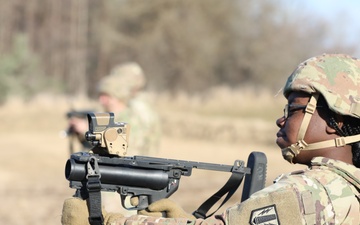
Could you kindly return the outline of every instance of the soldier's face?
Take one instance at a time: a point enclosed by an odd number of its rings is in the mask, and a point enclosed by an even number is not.
[[[99,95],[99,102],[102,106],[105,111],[110,112],[115,112],[113,113],[121,112],[125,109],[126,109],[127,106],[125,102],[111,95],[105,94],[107,93],[103,93]]]
[[[276,144],[281,148],[289,147],[292,144],[297,142],[297,136],[304,114],[304,108],[299,107],[302,106],[306,107],[309,100],[309,95],[302,94],[299,92],[292,92],[289,96],[287,105],[284,109],[284,115],[275,122],[280,129],[277,134]]]
[[[110,95],[103,93],[102,92],[99,96],[99,102],[105,111],[110,112],[112,111],[113,99]]]
[[[305,108],[310,98],[308,94],[301,92],[292,92],[288,98],[288,107],[284,110],[285,114],[275,122],[280,129],[277,133],[277,137],[276,142],[278,146],[282,149],[290,146],[298,141],[298,135],[301,124],[304,117],[305,112]],[[332,138],[328,132],[328,127],[326,121],[319,115],[317,109],[311,118],[310,122],[306,131],[304,141],[309,144],[331,139]],[[302,150],[299,155],[294,158],[293,162],[296,163],[308,164],[311,160],[311,159],[319,153],[312,150],[310,151]]]

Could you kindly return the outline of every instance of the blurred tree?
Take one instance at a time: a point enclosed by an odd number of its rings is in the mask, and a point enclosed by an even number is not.
[[[4,55],[0,56],[0,103],[3,103],[8,95],[14,95],[19,96],[25,99],[32,97],[36,92],[46,86],[46,80],[43,76],[39,69],[39,60],[37,55],[31,51],[28,44],[28,40],[26,36],[18,34],[18,35],[14,37],[14,42],[9,54]],[[37,76],[33,76],[33,74],[37,74]]]
[[[136,0],[110,0],[106,1],[90,0],[65,0],[61,1],[41,0],[13,1],[0,0],[0,56],[11,55],[13,43],[17,35],[24,34],[28,37],[28,49],[40,58],[38,67],[52,83],[56,87],[62,87],[64,93],[72,95],[86,94],[90,96],[94,95],[97,81],[108,73],[115,64],[130,60],[139,62],[144,69],[148,78],[148,88],[152,90],[174,92],[185,90],[191,93],[198,93],[214,86],[223,85],[234,87],[248,84],[278,89],[291,69],[299,62],[313,55],[329,51],[343,52],[352,54],[358,46],[349,46],[345,43],[328,41],[334,32],[333,25],[329,25],[314,15],[309,15],[297,9],[290,11],[278,0],[260,0],[256,1],[238,0],[154,0],[150,1]],[[341,32],[341,27],[336,26],[337,32]],[[40,72],[31,75],[36,78]]]

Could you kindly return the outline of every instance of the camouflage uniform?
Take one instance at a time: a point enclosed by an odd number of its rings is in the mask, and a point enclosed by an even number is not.
[[[129,155],[139,155],[154,156],[158,153],[159,147],[159,141],[161,133],[160,122],[159,117],[141,97],[137,97],[129,100],[129,107],[123,111],[115,113],[115,121],[127,122],[130,126],[129,146],[127,151]]]
[[[294,172],[279,178],[276,183],[254,194],[246,201],[227,210],[224,217],[225,224],[359,224],[360,220],[359,214],[358,189],[360,186],[360,169],[348,164],[342,162],[321,157],[317,157],[312,160],[312,166],[306,170]]]

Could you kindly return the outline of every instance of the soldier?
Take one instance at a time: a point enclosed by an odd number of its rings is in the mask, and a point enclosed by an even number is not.
[[[127,122],[130,126],[130,136],[128,152],[132,155],[143,155],[152,156],[156,155],[159,148],[160,131],[161,133],[160,122],[158,116],[148,103],[145,95],[142,91],[144,88],[146,81],[143,71],[137,63],[131,62],[121,64],[115,67],[108,76],[106,76],[100,80],[97,91],[99,96],[99,101],[104,111],[115,113],[115,121],[122,122]],[[85,131],[88,131],[88,124],[87,120],[74,117],[69,122],[71,127],[78,133],[80,138],[84,138]]]
[[[255,193],[248,199],[229,208],[222,214],[203,219],[196,219],[190,214],[185,213],[178,205],[166,198],[150,205],[146,211],[140,211],[138,215],[127,217],[117,214],[104,214],[106,224],[227,224],[231,225],[248,224],[360,224],[360,207],[359,202],[360,196],[360,88],[360,60],[341,54],[324,54],[309,59],[299,65],[287,80],[283,92],[288,102],[285,107],[283,116],[275,122],[279,128],[276,141],[281,150],[284,159],[292,163],[297,163],[307,165],[307,169],[280,176],[274,184]],[[88,217],[85,201],[73,198],[65,201],[62,219],[63,224],[87,224],[86,218]],[[160,218],[158,212],[166,212],[168,218]]]

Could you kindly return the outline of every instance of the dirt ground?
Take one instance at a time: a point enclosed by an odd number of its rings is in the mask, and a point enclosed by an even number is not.
[[[62,205],[63,201],[74,193],[64,176],[64,169],[65,163],[69,156],[68,147],[69,141],[61,136],[61,132],[66,128],[65,111],[51,104],[46,105],[41,108],[34,106],[20,107],[16,106],[0,108],[1,136],[2,156],[0,160],[0,176],[2,181],[0,187],[0,224],[17,225],[33,225],[60,224]],[[233,143],[183,137],[164,135],[158,157],[225,164],[232,165],[235,159],[246,160],[250,151],[261,151],[266,153],[268,159],[267,186],[280,173],[292,171],[303,167],[291,165],[283,161],[279,152],[275,145],[246,138]],[[183,206],[187,211],[191,212],[224,184],[230,175],[222,172],[215,172],[195,170],[191,177],[182,177],[180,184],[180,188],[171,198]],[[222,209],[233,204],[241,198],[241,189],[235,195]],[[254,130],[256,136],[270,135],[274,136],[276,134],[262,133]],[[272,123],[267,126],[276,126]]]

